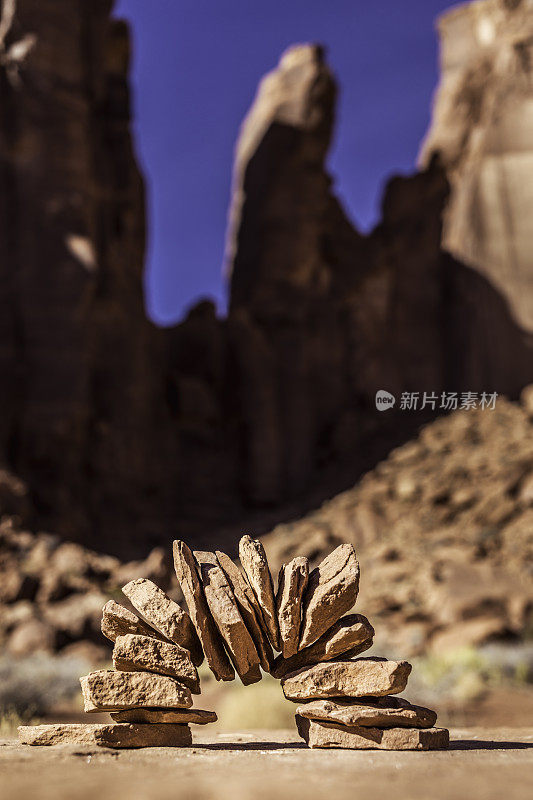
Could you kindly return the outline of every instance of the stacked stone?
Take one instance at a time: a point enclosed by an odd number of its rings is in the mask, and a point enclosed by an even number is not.
[[[276,593],[263,545],[246,535],[240,540],[239,553],[242,570],[224,553],[192,552],[184,542],[174,541],[174,560],[176,573],[209,664],[217,679],[232,680],[235,670],[245,685],[260,680],[260,667],[281,679],[285,697],[301,704],[296,711],[297,730],[310,747],[326,747],[400,749],[433,749],[447,747],[448,731],[432,727],[437,719],[434,712],[392,696],[404,690],[411,670],[411,664],[378,658],[357,658],[373,644],[374,629],[365,617],[351,612],[358,595],[360,571],[353,545],[341,544],[311,572],[307,558],[298,557],[281,567]]]
[[[165,746],[186,746],[193,743],[189,723],[206,724],[217,721],[215,712],[192,708],[192,695],[200,693],[200,682],[196,667],[203,662],[203,652],[189,615],[150,580],[140,579],[129,582],[121,589],[140,616],[111,600],[103,608],[102,633],[113,642],[113,670],[96,671],[80,678],[85,712],[110,712],[114,724],[96,724],[24,726],[19,729],[19,738],[24,744],[47,745],[62,743],[91,744],[118,748]]]
[[[81,678],[86,712],[110,712],[116,724],[87,726],[40,726],[22,729],[21,740],[34,744],[50,744],[60,741],[94,742],[115,747],[190,745],[190,722],[203,724],[217,720],[213,712],[192,709],[192,695],[201,692],[197,668],[205,658],[216,680],[231,681],[237,675],[245,686],[261,680],[262,670],[281,680],[286,698],[300,704],[296,711],[297,730],[310,747],[406,749],[434,749],[448,746],[448,731],[434,728],[436,713],[391,696],[404,691],[412,666],[404,661],[358,657],[373,644],[374,629],[364,616],[351,612],[358,596],[360,568],[352,544],[341,544],[311,572],[307,558],[298,557],[281,567],[276,592],[264,549],[260,541],[244,535],[238,548],[242,570],[223,552],[192,551],[182,540],[173,542],[174,568],[189,611],[185,612],[151,581],[142,579],[129,582],[122,590],[140,616],[110,600],[103,609],[102,633],[114,642],[113,671],[97,671]]]
[[[359,567],[352,545],[345,544],[340,546],[306,577],[305,559],[295,559],[281,569],[277,598],[280,628],[286,631],[282,638],[282,654],[274,662],[272,674],[281,679],[284,694],[291,701],[302,703],[296,710],[296,723],[299,734],[311,748],[388,749],[440,749],[448,746],[448,730],[432,728],[438,716],[432,711],[391,696],[404,691],[412,666],[405,661],[390,661],[383,658],[356,657],[372,646],[374,631],[366,617],[356,614],[343,615],[352,608],[357,598],[359,582]]]

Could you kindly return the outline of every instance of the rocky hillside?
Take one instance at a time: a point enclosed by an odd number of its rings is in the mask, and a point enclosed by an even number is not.
[[[356,610],[375,620],[378,646],[388,653],[413,654],[493,641],[520,642],[533,636],[533,387],[525,391],[521,405],[499,400],[495,410],[461,410],[425,426],[418,437],[393,452],[352,489],[325,503],[319,510],[297,521],[279,526],[262,539],[273,571],[296,555],[307,555],[313,566],[343,541],[354,544],[361,566],[361,588]],[[110,655],[100,631],[101,606],[110,598],[123,598],[119,589],[136,576],[149,578],[179,598],[167,548],[154,550],[144,561],[121,564],[116,558],[96,553],[48,534],[32,534],[22,529],[17,515],[24,503],[23,485],[4,474],[0,481],[3,516],[0,525],[0,644],[6,654],[20,656],[40,650],[81,655],[93,662]]]
[[[533,637],[533,386],[524,391],[521,406],[501,399],[494,410],[462,410],[427,425],[416,439],[395,450],[351,490],[341,494],[301,520],[279,526],[263,539],[270,563],[279,564],[297,555],[306,555],[315,562],[341,542],[353,542],[362,567],[361,590],[357,605],[359,611],[374,619],[382,642],[394,651],[414,653],[483,643],[491,640],[518,641]]]
[[[88,550],[77,544],[64,542],[56,535],[44,533],[34,534],[22,529],[16,517],[3,516],[0,525],[0,645],[4,655],[20,657],[42,652],[74,656],[96,663],[109,657],[109,649],[100,631],[102,607],[110,598],[122,597],[120,590],[125,583],[139,577],[148,577],[165,586],[169,584],[170,570],[162,550],[154,549],[144,561],[123,564],[113,557]],[[1,477],[5,487],[6,475]]]

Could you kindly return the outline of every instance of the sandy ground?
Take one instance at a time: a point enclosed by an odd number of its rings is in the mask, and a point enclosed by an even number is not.
[[[21,746],[9,739],[0,742],[0,797],[4,800],[34,798],[61,800],[101,800],[126,798],[130,800],[228,798],[232,800],[309,800],[313,798],[343,800],[374,797],[378,800],[393,793],[396,800],[450,800],[457,799],[508,800],[531,797],[533,782],[533,728],[477,728],[452,730],[451,750],[440,752],[405,752],[308,750],[293,731],[249,731],[237,733],[211,734],[193,726],[194,744],[188,748],[168,748],[121,751],[77,746],[35,747]]]

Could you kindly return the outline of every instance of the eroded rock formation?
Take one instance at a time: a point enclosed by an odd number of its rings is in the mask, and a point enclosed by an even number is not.
[[[212,303],[202,301],[173,329],[158,332],[145,318],[142,289],[144,246],[143,188],[131,141],[128,82],[129,43],[126,25],[111,18],[111,0],[76,6],[63,0],[3,0],[0,33],[0,465],[26,481],[30,521],[97,548],[132,556],[178,532],[206,547],[223,525],[228,538],[253,516],[253,531],[260,532],[287,515],[294,516],[348,485],[418,427],[424,415],[375,411],[375,391],[497,391],[514,395],[533,378],[532,342],[489,270],[465,265],[441,247],[443,209],[450,219],[471,154],[467,145],[455,162],[436,134],[428,139],[426,167],[412,177],[392,179],[384,193],[382,222],[368,238],[356,232],[336,199],[325,163],[334,123],[336,84],[319,45],[292,47],[264,80],[243,126],[237,148],[228,245],[230,308],[227,319],[218,319]],[[529,3],[499,4],[490,0],[483,7],[499,9],[495,36],[507,39],[529,12]],[[462,123],[463,141],[475,141],[468,112]],[[527,286],[529,266],[522,260],[520,288]],[[528,92],[522,80],[517,91],[526,110]],[[517,76],[517,59],[509,61],[509,81]],[[498,59],[493,75],[505,72],[507,61]],[[487,81],[485,95],[500,77]],[[484,52],[489,63],[495,47]]]
[[[533,201],[529,178],[533,169],[533,92],[531,83],[533,46],[533,6],[530,0],[484,0],[462,5],[444,14],[439,21],[441,49],[441,80],[436,99],[432,124],[422,148],[421,163],[426,165],[433,152],[438,151],[445,166],[452,190],[445,214],[443,238],[444,246],[460,260],[475,267],[509,302],[514,321],[529,332],[533,332],[533,233],[531,225]]]

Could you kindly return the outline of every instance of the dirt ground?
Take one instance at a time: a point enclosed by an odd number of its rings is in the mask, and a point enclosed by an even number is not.
[[[439,752],[408,752],[308,750],[293,731],[256,731],[210,734],[193,726],[194,744],[188,748],[168,748],[121,751],[84,746],[28,747],[7,739],[0,743],[0,796],[2,800],[38,798],[45,800],[116,800],[123,797],[132,800],[203,800],[207,798],[230,798],[234,800],[286,800],[380,798],[393,792],[399,800],[451,800],[457,799],[508,800],[529,798],[533,781],[533,728],[477,728],[452,730],[451,750]]]

